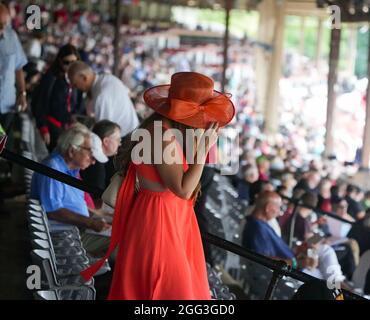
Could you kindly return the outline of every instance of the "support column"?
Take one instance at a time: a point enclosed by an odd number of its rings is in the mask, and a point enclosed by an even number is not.
[[[148,6],[148,17],[150,21],[156,21],[157,23],[158,19],[159,9],[159,4],[155,2],[151,2]]]
[[[121,16],[121,1],[119,0],[115,0],[115,19],[114,40],[114,57],[113,74],[119,77],[119,72],[120,52],[120,36]]]
[[[223,64],[222,75],[221,88],[222,92],[225,92],[225,87],[227,83],[226,74],[227,69],[228,65],[228,57],[229,37],[229,31],[230,13],[232,6],[232,0],[225,0],[225,16],[226,14],[225,21],[225,32],[223,42]]]
[[[333,127],[335,115],[336,97],[335,87],[337,80],[337,72],[340,48],[341,29],[332,28],[331,33],[330,45],[329,64],[328,85],[327,108],[326,123],[325,146],[325,155],[327,156],[332,154],[334,150]]]
[[[265,127],[265,132],[268,134],[273,134],[277,133],[279,124],[278,113],[280,105],[279,83],[282,72],[282,66],[283,46],[284,40],[285,18],[285,7],[286,3],[285,0],[275,3],[275,12],[276,16],[275,21],[275,29],[272,58],[269,75],[270,74],[268,85],[266,104],[264,111]]]
[[[316,68],[318,68],[321,57],[322,51],[322,43],[323,25],[323,20],[320,16],[318,19],[317,36],[317,41],[315,57],[315,64]]]
[[[259,44],[255,46],[255,50],[256,67],[255,71],[257,95],[257,109],[262,112],[266,106],[267,91],[270,68],[272,52],[271,54],[271,48],[273,44],[275,20],[275,0],[263,0],[258,6],[259,18],[258,33],[257,38]]]
[[[366,112],[365,125],[363,139],[363,143],[361,161],[361,167],[364,169],[369,169],[370,153],[370,81],[368,81],[367,89],[366,104]],[[370,79],[370,32],[368,32],[369,36],[368,55],[368,79]]]
[[[348,23],[349,29],[349,41],[348,45],[347,58],[346,60],[348,64],[347,63],[347,68],[346,68],[349,75],[353,75],[355,72],[355,67],[357,51],[357,24],[353,23],[349,24]]]

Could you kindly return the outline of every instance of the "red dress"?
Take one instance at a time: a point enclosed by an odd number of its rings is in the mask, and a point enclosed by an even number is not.
[[[193,200],[183,200],[170,191],[158,192],[142,189],[134,195],[134,186],[136,174],[154,182],[161,182],[161,178],[153,165],[135,165],[131,162],[129,169],[120,189],[116,203],[110,248],[106,256],[97,264],[80,273],[85,279],[89,279],[100,267],[118,243],[118,252],[112,282],[108,299],[140,299],[144,300],[157,299],[174,299],[178,300],[189,299],[210,299],[210,294],[205,261],[200,233],[193,207]],[[184,171],[189,168],[184,160]]]

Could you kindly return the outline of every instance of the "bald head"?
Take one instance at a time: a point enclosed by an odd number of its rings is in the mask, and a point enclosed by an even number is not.
[[[267,221],[277,217],[280,213],[280,209],[282,202],[282,200],[280,196],[276,192],[268,191],[264,191],[260,193],[255,201],[255,204],[254,215],[261,219],[262,219]]]
[[[68,72],[68,75],[70,78],[80,74],[83,74],[94,73],[94,72],[90,66],[85,63],[81,61],[76,61],[70,65]]]
[[[2,4],[0,4],[0,36],[2,36],[4,32],[7,25],[9,24],[10,20],[10,15],[8,10],[6,6]]]
[[[267,203],[275,201],[275,202],[279,201],[277,202],[281,201],[281,198],[278,193],[271,191],[262,191],[258,196],[255,203],[255,207],[258,208],[263,208]]]
[[[72,86],[82,91],[86,92],[90,91],[90,90],[95,79],[95,73],[91,67],[85,63],[81,61],[77,61],[73,63],[72,63],[68,69],[68,77],[70,81]]]

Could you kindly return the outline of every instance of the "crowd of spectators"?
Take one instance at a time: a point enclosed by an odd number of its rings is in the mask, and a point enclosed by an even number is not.
[[[78,178],[80,169],[88,169],[80,174],[87,181],[105,181],[96,185],[101,188],[106,187],[113,173],[112,160],[122,139],[150,114],[142,100],[141,93],[149,86],[167,82],[173,72],[194,70],[212,76],[219,85],[220,69],[202,64],[204,57],[197,61],[196,54],[188,55],[185,49],[174,52],[130,37],[139,34],[150,34],[150,29],[122,26],[120,31],[126,40],[120,50],[119,77],[112,76],[113,60],[113,26],[103,14],[81,11],[69,12],[62,6],[52,11],[42,7],[43,30],[31,32],[26,29],[24,22],[23,7],[13,4],[11,8],[12,24],[22,42],[29,63],[18,63],[24,69],[29,107],[28,112],[37,129],[34,135],[39,135],[38,143],[44,143],[51,154],[43,163]],[[325,278],[329,276],[327,267],[333,264],[340,280],[350,279],[362,254],[370,248],[370,192],[347,182],[347,178],[357,167],[339,161],[335,156],[328,158],[321,157],[322,150],[315,134],[308,135],[310,127],[300,118],[285,119],[278,134],[273,137],[264,135],[262,114],[258,111],[253,67],[252,43],[247,42],[232,46],[237,51],[246,52],[248,57],[241,62],[236,54],[230,68],[246,67],[247,72],[229,78],[228,89],[232,93],[238,112],[232,126],[239,136],[239,143],[237,155],[240,166],[239,171],[232,179],[240,200],[248,206],[243,246],[271,257],[285,259],[318,277]],[[83,202],[85,195],[71,192],[60,183],[36,176],[34,183],[35,196],[41,199],[53,219],[100,231],[108,227],[103,219],[93,219],[94,209],[101,207],[99,199]],[[91,151],[93,140],[90,129],[98,136],[100,147],[111,164],[94,163],[97,159]],[[318,210],[331,212],[352,224],[348,224],[318,214]],[[94,241],[93,252],[103,250]],[[78,121],[83,122],[88,128],[75,127]],[[60,205],[56,199],[65,199],[67,205]],[[287,200],[287,197],[299,202],[297,206]],[[118,94],[123,94],[114,102],[110,99]],[[121,110],[115,105],[123,103],[125,107]],[[316,235],[321,235],[323,239],[316,240]],[[216,50],[215,59],[219,56]]]

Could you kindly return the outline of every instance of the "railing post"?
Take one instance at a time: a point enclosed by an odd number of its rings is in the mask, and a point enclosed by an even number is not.
[[[277,261],[276,265],[276,269],[274,271],[264,298],[264,300],[272,300],[273,295],[279,282],[283,276],[284,272],[288,271],[288,267],[286,263],[283,261]]]
[[[291,221],[290,225],[289,232],[288,244],[290,248],[292,247],[292,243],[294,235],[295,225],[296,220],[298,212],[297,214],[297,212],[298,202],[295,202],[294,204]]]

